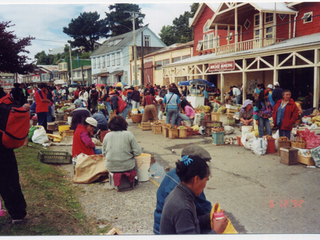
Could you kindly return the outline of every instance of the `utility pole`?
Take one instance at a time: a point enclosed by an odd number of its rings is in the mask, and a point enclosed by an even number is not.
[[[134,66],[135,72],[134,70],[135,76],[135,80],[137,83],[137,51],[136,44],[135,27],[135,20],[138,16],[138,12],[129,11],[125,11],[123,12],[128,13],[132,16],[129,18],[125,20],[132,20],[133,26],[133,38],[134,54]]]
[[[71,42],[70,44],[69,54],[70,58],[70,65],[71,79],[71,84],[73,84],[73,77],[72,62],[72,58],[71,53],[72,49],[71,46]]]
[[[141,83],[144,84],[145,84],[144,79],[144,60],[143,55],[144,57],[143,41],[143,32],[141,32]]]

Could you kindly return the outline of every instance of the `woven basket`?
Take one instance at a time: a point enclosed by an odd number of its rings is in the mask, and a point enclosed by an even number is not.
[[[132,122],[135,123],[140,123],[142,119],[142,114],[131,114]]]
[[[291,147],[299,148],[301,149],[305,149],[306,147],[306,142],[302,140],[298,140],[296,141],[292,141],[291,143]]]

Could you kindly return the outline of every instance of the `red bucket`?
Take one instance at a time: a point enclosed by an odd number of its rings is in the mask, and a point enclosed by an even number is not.
[[[267,140],[268,142],[266,153],[275,153],[275,139],[269,139]]]

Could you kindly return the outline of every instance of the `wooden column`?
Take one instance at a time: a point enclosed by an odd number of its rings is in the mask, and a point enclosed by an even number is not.
[[[221,93],[220,92],[221,96],[221,103],[224,103],[224,77],[223,73],[220,73],[220,78],[221,84],[220,91]]]
[[[238,15],[237,6],[235,9],[235,37],[234,35],[235,39],[235,50],[237,53],[238,49]]]
[[[273,78],[273,84],[274,86],[275,82],[278,82],[278,76],[279,70],[276,69],[279,63],[279,57],[276,53],[274,56],[274,63]]]
[[[246,90],[247,88],[247,80],[246,69],[247,65],[246,63],[246,59],[243,59],[243,63],[242,66],[243,64],[242,77],[243,82],[242,85],[243,98],[242,102],[244,102],[247,98]]]
[[[314,70],[314,85],[313,102],[313,107],[317,108],[318,110],[319,106],[319,85],[320,87],[319,80],[319,69],[318,65],[319,61],[319,50],[317,49],[315,49],[314,60],[314,65],[315,63]]]
[[[263,21],[263,14],[261,11],[259,14],[259,47],[262,48],[263,46],[263,23],[262,25]]]

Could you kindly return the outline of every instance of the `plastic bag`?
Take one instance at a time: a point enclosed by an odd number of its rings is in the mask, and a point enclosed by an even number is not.
[[[251,150],[252,148],[252,144],[255,138],[253,134],[249,133],[245,134],[244,134],[241,139],[241,142],[246,149]]]
[[[33,137],[34,132],[37,128],[37,126],[32,126],[31,128],[30,126],[28,139],[31,141],[32,139],[32,135]]]
[[[238,233],[231,222],[229,218],[228,219],[228,223],[225,230],[224,230],[223,234],[236,234]],[[215,203],[215,204],[212,208],[211,212],[210,213],[210,218],[211,228],[213,227],[212,224],[212,222],[213,214],[217,212],[220,212],[221,210],[219,203]]]
[[[315,163],[316,168],[317,167],[320,167],[320,146],[317,147],[313,149],[310,149],[310,152],[313,159]]]
[[[35,129],[32,137],[32,142],[40,144],[42,144],[49,141],[48,137],[45,130],[43,126],[38,126],[36,130]]]
[[[158,119],[161,120],[162,120],[163,112],[161,111],[159,111],[158,115]]]
[[[252,148],[253,152],[257,155],[262,155],[266,154],[267,147],[268,141],[264,139],[260,138],[256,139],[253,142]]]
[[[277,130],[275,134],[272,135],[272,136],[275,140],[275,148],[278,149],[278,144],[279,134],[279,130]]]
[[[320,136],[316,135],[315,132],[311,132],[310,130],[306,128],[303,134],[303,137],[305,137],[306,144],[306,148],[309,149],[316,148],[320,146]]]
[[[225,132],[225,136],[226,135],[234,133],[235,129],[233,127],[229,126],[225,126],[224,128]]]

